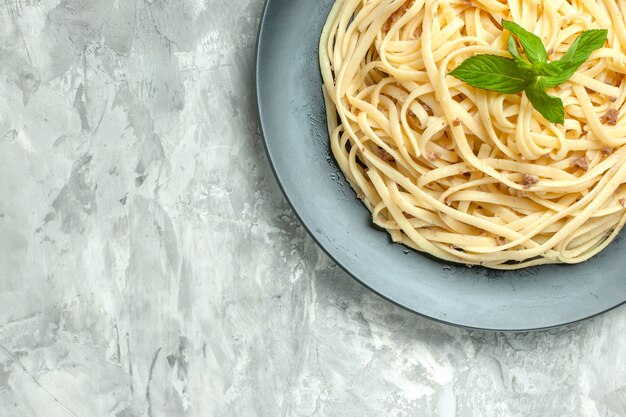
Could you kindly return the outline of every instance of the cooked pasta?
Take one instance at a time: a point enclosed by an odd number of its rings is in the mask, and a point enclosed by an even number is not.
[[[597,254],[615,239],[626,220],[626,120],[624,116],[626,60],[626,0],[336,0],[321,36],[320,54],[332,154],[358,196],[372,213],[374,223],[389,232],[393,240],[447,261],[499,269],[515,269],[547,263],[579,263]],[[549,91],[563,100],[566,121],[561,126],[549,122],[534,109],[525,94],[504,94],[476,89],[447,74],[465,59],[481,53],[510,57],[507,50],[508,33],[501,28],[502,19],[512,20],[542,38],[551,61],[560,58],[580,33],[593,28],[609,29],[608,41],[590,57],[568,81]]]

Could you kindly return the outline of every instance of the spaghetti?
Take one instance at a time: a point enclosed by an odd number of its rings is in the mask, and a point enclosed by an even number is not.
[[[336,0],[323,31],[319,45],[332,153],[355,192],[372,213],[374,223],[388,231],[393,240],[448,261],[499,269],[515,269],[547,263],[580,263],[599,253],[615,238],[626,221],[626,105],[626,54],[626,1],[606,0]],[[551,124],[533,108],[524,94],[503,94],[476,89],[447,74],[467,58],[479,54],[507,56],[508,35],[499,24],[504,19],[513,21],[541,37],[552,61],[561,57],[580,33],[593,28],[609,28],[608,44],[597,50],[570,79],[549,92],[562,99],[565,109],[564,125]]]

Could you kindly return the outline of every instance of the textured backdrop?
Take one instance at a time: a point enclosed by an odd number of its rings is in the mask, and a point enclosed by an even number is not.
[[[0,2],[0,367],[0,417],[338,416],[343,417],[419,416],[622,417],[626,415],[626,308],[586,322],[547,332],[504,334],[463,330],[418,318],[372,295],[342,272],[312,243],[287,206],[273,178],[263,150],[256,120],[253,86],[255,36],[262,0],[64,0],[8,0]]]

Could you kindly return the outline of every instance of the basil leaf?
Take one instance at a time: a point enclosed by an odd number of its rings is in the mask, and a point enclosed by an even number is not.
[[[562,99],[547,94],[547,89],[567,81],[595,50],[603,46],[608,36],[608,30],[591,30],[583,32],[572,44],[561,60],[548,63],[546,50],[540,38],[513,22],[503,20],[501,25],[512,33],[508,40],[507,47],[513,59],[492,55],[478,55],[465,60],[449,74],[476,88],[503,93],[517,93],[524,90],[532,105],[547,120],[553,123],[564,124],[565,114]],[[525,58],[519,51],[517,40],[524,49]]]
[[[559,74],[546,77],[546,82],[548,87],[554,87],[563,83],[570,79],[582,64],[583,63],[579,63],[579,64],[566,61],[558,61],[552,62],[548,65],[555,70]]]
[[[515,61],[519,63],[526,62],[521,55],[518,49],[517,42],[516,42],[514,37],[510,36],[507,43],[507,47],[510,54],[511,54]]]
[[[580,67],[590,56],[594,51],[602,47],[607,40],[608,34],[608,30],[589,30],[583,32],[572,44],[564,56],[560,60],[552,62],[548,65],[554,68],[557,75],[550,76],[547,80],[547,87],[553,87],[567,81]]]
[[[564,123],[564,107],[561,99],[557,97],[551,96],[546,93],[546,81],[544,77],[534,77],[528,84],[525,90],[527,97],[535,109],[547,120],[553,123],[562,124]]]
[[[514,60],[494,55],[478,55],[467,59],[449,74],[476,88],[504,93],[517,93],[523,91],[532,76],[532,72],[519,68]]]
[[[502,23],[503,27],[516,36],[524,50],[525,55],[531,63],[542,62],[547,62],[547,52],[541,39],[536,35],[526,30],[519,25],[511,21],[503,20]]]
[[[554,63],[543,63],[539,62],[532,65],[531,71],[532,71],[534,75],[542,76],[557,77],[562,74],[562,69],[557,66],[550,65]]]
[[[593,29],[585,31],[578,37],[570,47],[562,59],[573,62],[583,62],[587,60],[593,51],[602,47],[606,41],[608,36],[608,30]]]

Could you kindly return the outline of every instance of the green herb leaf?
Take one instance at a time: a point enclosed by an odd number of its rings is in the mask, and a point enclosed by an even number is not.
[[[522,63],[526,63],[525,59],[522,57],[519,51],[517,43],[514,37],[510,36],[507,43],[507,47],[509,52],[518,64]]]
[[[538,36],[526,30],[519,25],[511,21],[503,20],[502,24],[505,29],[509,30],[512,34],[516,36],[524,50],[525,55],[531,63],[542,62],[547,62],[547,53],[542,41]]]
[[[556,66],[550,65],[553,63],[543,63],[539,62],[532,65],[531,70],[534,75],[540,76],[559,77],[562,73],[562,69]]]
[[[547,87],[553,87],[567,81],[580,67],[590,56],[594,51],[602,47],[607,40],[608,34],[608,30],[589,30],[583,32],[572,44],[564,56],[560,60],[552,62],[548,65],[555,69],[556,75],[550,76],[547,80]]]
[[[561,60],[548,63],[546,50],[540,38],[513,22],[502,20],[503,27],[513,34],[508,40],[507,47],[513,59],[492,55],[478,55],[467,59],[449,74],[476,88],[504,93],[517,93],[524,90],[534,108],[548,120],[553,123],[563,124],[565,117],[564,105],[561,99],[547,94],[547,89],[567,81],[595,50],[602,47],[607,40],[608,30],[591,30],[583,32],[572,44]],[[517,40],[524,49],[525,58],[519,51]]]
[[[551,96],[546,93],[546,88],[547,84],[544,77],[535,77],[528,84],[525,90],[527,96],[534,108],[547,120],[553,123],[562,124],[564,123],[564,107],[561,99],[557,97]]]
[[[593,51],[602,47],[606,41],[608,36],[608,30],[602,29],[586,30],[578,37],[570,47],[562,59],[573,62],[583,62],[587,60]]]
[[[524,90],[532,75],[528,70],[521,69],[514,60],[494,55],[478,55],[467,59],[449,74],[474,87],[482,89],[504,93],[517,93]]]

